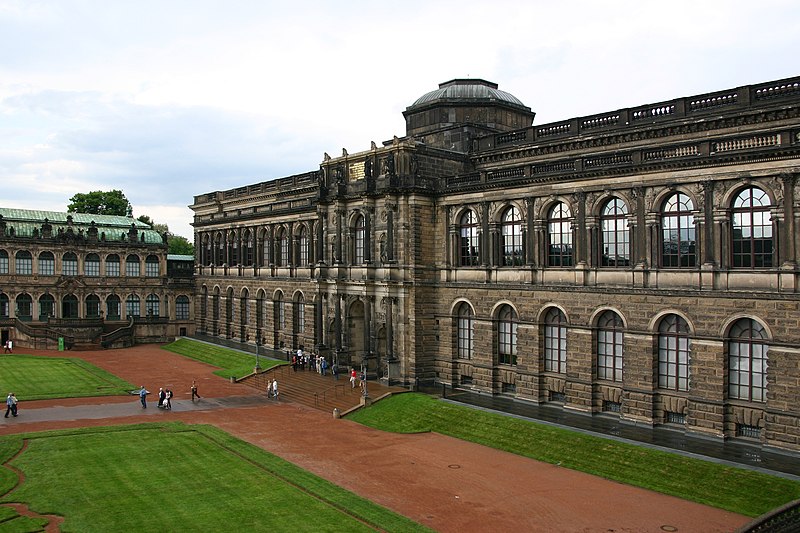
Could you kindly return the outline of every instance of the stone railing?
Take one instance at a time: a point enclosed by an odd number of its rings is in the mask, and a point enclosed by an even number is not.
[[[800,99],[800,77],[786,79],[682,98],[670,101],[651,104],[536,126],[512,132],[504,132],[480,138],[476,142],[478,151],[491,150],[500,146],[534,143],[572,137],[603,131],[613,131],[630,129],[651,123],[689,118],[719,111],[727,108],[741,110]]]

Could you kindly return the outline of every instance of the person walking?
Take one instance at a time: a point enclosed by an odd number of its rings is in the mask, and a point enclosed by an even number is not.
[[[171,403],[171,399],[173,395],[173,392],[168,387],[165,392],[165,408],[170,411],[172,407]]]
[[[158,398],[158,402],[157,407],[160,408],[164,408],[165,406],[166,394],[163,388],[159,388]]]
[[[277,402],[279,394],[278,389],[278,383],[276,379],[275,378],[272,382],[272,392],[274,398]]]
[[[150,393],[146,389],[144,385],[142,385],[140,390],[139,393],[140,401],[143,409],[147,409],[147,404],[146,400],[147,396]]]
[[[193,379],[192,383],[191,388],[192,401],[194,402],[195,397],[198,399],[202,398],[199,396],[197,387],[196,380]]]
[[[351,367],[350,378],[351,389],[355,389],[356,379],[357,374],[354,367]]]
[[[5,414],[5,418],[8,418],[10,413],[15,417],[17,417],[17,399],[13,392],[9,392],[6,402],[7,406],[7,409]]]

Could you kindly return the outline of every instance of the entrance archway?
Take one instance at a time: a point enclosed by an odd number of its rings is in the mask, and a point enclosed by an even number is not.
[[[365,338],[366,334],[365,321],[365,310],[364,303],[360,300],[356,300],[351,305],[347,317],[347,342],[351,365],[358,367],[365,363],[366,349],[366,345]]]

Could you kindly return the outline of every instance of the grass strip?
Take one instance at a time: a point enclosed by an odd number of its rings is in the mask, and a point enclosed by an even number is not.
[[[423,394],[410,393],[392,396],[347,417],[368,426],[390,432],[407,433],[432,431],[612,480],[753,517],[758,516],[787,502],[800,498],[800,483],[771,475],[617,441],[440,401]]]
[[[232,377],[241,377],[252,373],[255,365],[255,356],[234,350],[185,338],[182,338],[162,347],[162,349],[221,368],[213,374],[226,378]],[[262,356],[258,360],[263,370],[282,364],[281,361]]]
[[[135,386],[108,372],[77,358],[66,358],[44,357],[20,354],[0,356],[0,391],[4,395],[13,390],[20,401],[78,397],[109,396],[128,394]]]
[[[428,531],[424,527],[315,476],[261,449],[237,439],[214,427],[189,425],[174,422],[109,428],[87,428],[26,434],[27,448],[10,462],[25,474],[25,482],[1,501],[23,501],[38,513],[57,514],[66,517],[61,531],[322,531]],[[10,451],[17,443],[6,445]]]

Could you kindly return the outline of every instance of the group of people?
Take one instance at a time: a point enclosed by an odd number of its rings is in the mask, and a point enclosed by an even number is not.
[[[172,405],[171,400],[173,397],[173,392],[170,388],[159,388],[158,401],[158,408],[162,408],[166,410],[172,410]],[[150,393],[143,384],[138,392],[140,399],[142,409],[147,409],[147,397]],[[191,389],[192,401],[201,398],[198,392],[196,381],[192,381]]]
[[[366,386],[366,374],[363,370],[359,375],[354,367],[351,367],[350,374],[350,379],[351,389],[355,389],[356,381],[358,381],[359,387],[362,392],[365,392]]]
[[[13,353],[13,342],[10,338],[4,342],[4,353]]]
[[[13,392],[9,392],[6,400],[7,408],[5,415],[5,418],[8,418],[10,413],[14,417],[18,417],[18,400]]]
[[[305,371],[307,366],[310,371],[315,371],[324,376],[327,374],[329,368],[333,377],[338,379],[338,376],[336,366],[329,364],[326,358],[318,354],[308,354],[300,347],[292,357],[291,360],[292,367],[295,372],[299,369]]]
[[[159,393],[158,408],[162,408],[167,410],[171,410],[172,408],[171,400],[173,396],[173,392],[169,389],[160,388]]]
[[[279,394],[278,387],[278,383],[276,379],[271,379],[273,380],[268,381],[267,388],[267,394],[268,398],[273,398],[278,401]]]

